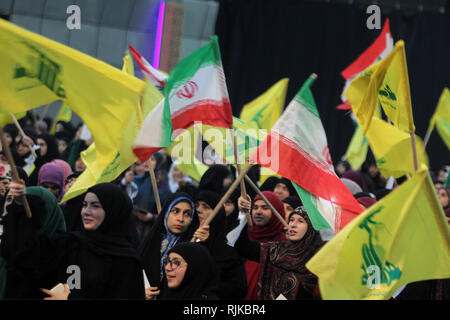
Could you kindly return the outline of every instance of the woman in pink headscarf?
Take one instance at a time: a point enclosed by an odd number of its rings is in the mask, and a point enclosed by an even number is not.
[[[58,164],[56,165],[60,166],[63,172],[63,176],[64,186],[68,176],[69,176],[73,173],[72,169],[69,164],[65,161],[60,159],[55,159],[51,162]]]

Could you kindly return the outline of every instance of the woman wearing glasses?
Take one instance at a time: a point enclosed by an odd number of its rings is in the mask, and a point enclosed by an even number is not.
[[[170,250],[167,257],[163,259],[164,266],[167,282],[167,288],[161,296],[161,300],[218,300],[216,293],[217,288],[219,284],[219,275],[217,267],[213,258],[206,247],[198,243],[188,242],[184,242],[176,245]]]
[[[169,196],[164,205],[148,236],[144,239],[140,247],[140,253],[145,273],[150,283],[150,287],[146,288],[146,298],[150,299],[161,294],[165,289],[162,285],[165,283],[164,278],[164,265],[163,260],[168,256],[168,252],[178,243],[190,241],[195,234],[201,240],[206,239],[205,233],[209,231],[209,225],[198,230],[199,222],[194,203],[190,195],[182,192],[178,192]]]

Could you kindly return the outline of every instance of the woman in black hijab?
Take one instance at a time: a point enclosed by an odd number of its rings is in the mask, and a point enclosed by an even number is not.
[[[216,292],[218,281],[218,272],[214,260],[208,251],[202,244],[189,242],[184,242],[178,244],[171,249],[167,258],[164,262],[165,266],[165,272],[168,278],[167,283],[168,289],[162,294],[161,299],[166,300],[218,300]]]
[[[81,232],[60,233],[50,237],[44,235],[39,232],[42,219],[38,211],[34,212],[31,219],[24,219],[32,226],[31,231],[25,233],[20,229],[11,230],[9,224],[5,222],[5,229],[1,252],[10,267],[23,276],[38,292],[38,288],[50,289],[59,283],[68,283],[70,290],[68,297],[52,294],[50,299],[144,299],[145,293],[141,264],[135,249],[131,245],[129,239],[129,219],[132,208],[131,200],[118,186],[111,183],[101,183],[88,189],[81,212],[84,228]],[[8,209],[9,215],[25,214],[22,206],[14,202]],[[13,236],[19,234],[24,239],[22,246],[14,248],[10,245]],[[20,196],[24,191],[16,191],[14,196]]]
[[[222,207],[210,223],[209,236],[207,240],[203,242],[206,246],[217,264],[220,275],[220,280],[217,292],[218,297],[222,300],[227,300],[231,299],[238,300],[243,299],[247,293],[248,289],[244,264],[244,259],[242,259],[235,249],[227,244],[226,236],[227,232],[225,209]],[[211,213],[220,201],[219,195],[209,190],[201,190],[196,197],[196,209],[199,217],[205,214],[201,211],[210,211],[203,217],[206,218]],[[209,209],[206,210],[202,207],[206,205]]]
[[[152,294],[148,293],[147,297],[158,295],[158,290],[162,294],[165,289],[162,285],[164,276],[164,266],[162,262],[167,256],[169,251],[175,244],[183,242],[189,242],[192,238],[199,225],[198,217],[196,213],[193,199],[187,193],[177,192],[168,197],[149,234],[143,240],[140,246],[139,251],[145,273],[150,283]],[[180,203],[186,204],[186,212],[185,219],[177,225],[182,228],[174,228],[170,222],[170,215],[174,215]]]
[[[47,133],[43,133],[38,135],[36,140],[41,149],[36,151],[38,156],[34,163],[35,167],[29,178],[31,185],[38,185],[38,177],[39,169],[45,164],[55,159],[59,159],[60,157],[58,147],[57,139],[52,135]]]
[[[229,179],[231,182],[231,173],[227,166],[215,164],[208,168],[208,169],[203,175],[200,181],[198,188],[200,190],[208,190],[218,193],[216,194],[221,194],[225,188],[228,183],[226,180]]]

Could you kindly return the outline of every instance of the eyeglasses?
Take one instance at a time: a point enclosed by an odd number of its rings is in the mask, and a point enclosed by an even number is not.
[[[183,265],[187,265],[187,263],[183,263],[183,262],[177,259],[173,259],[171,260],[167,257],[166,256],[163,260],[163,265],[166,266],[168,265],[166,264],[170,264],[170,268],[172,269],[176,269],[181,266]]]

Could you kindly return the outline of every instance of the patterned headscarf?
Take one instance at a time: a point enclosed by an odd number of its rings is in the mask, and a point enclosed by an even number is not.
[[[313,227],[304,207],[298,207],[291,213],[289,217],[295,214],[302,216],[308,225],[307,231],[302,239],[298,241],[269,242],[261,244],[260,269],[258,283],[258,299],[269,300],[275,300],[281,293],[289,300],[295,300],[300,287],[313,297],[317,297],[317,278],[304,266],[307,262],[318,250],[322,246],[322,241],[319,233]]]

